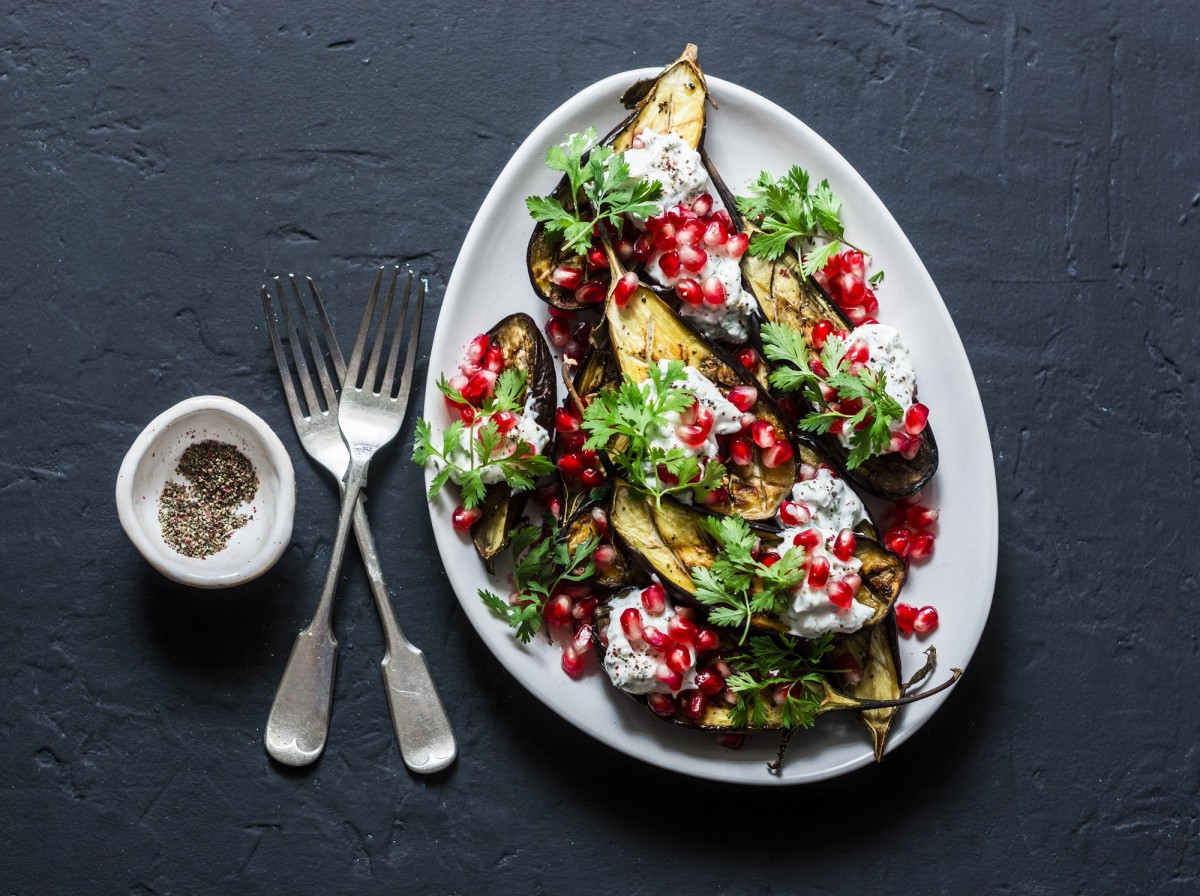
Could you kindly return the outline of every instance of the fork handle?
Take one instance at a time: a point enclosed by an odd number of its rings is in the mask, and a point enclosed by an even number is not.
[[[354,514],[354,529],[385,635],[386,651],[381,668],[394,728],[404,762],[411,771],[418,773],[433,773],[448,767],[456,758],[457,748],[450,722],[433,680],[424,653],[406,639],[395,617],[389,592],[385,583],[377,550],[364,507],[364,496],[360,495]]]

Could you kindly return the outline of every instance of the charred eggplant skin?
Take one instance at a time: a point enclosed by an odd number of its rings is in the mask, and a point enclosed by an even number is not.
[[[780,259],[772,261],[745,253],[741,258],[742,285],[756,298],[762,317],[768,322],[786,325],[808,335],[819,320],[827,319],[848,330],[854,327],[841,309],[828,295],[814,278],[804,276],[795,253],[788,249]],[[927,425],[921,447],[911,461],[896,453],[877,456],[852,469],[847,466],[848,451],[835,436],[827,435],[818,437],[818,441],[845,477],[857,488],[883,500],[900,500],[910,497],[926,485],[936,472],[940,460],[932,428]],[[738,213],[735,200],[708,157],[701,154],[715,188],[728,208],[736,228],[753,235],[755,227]],[[762,350],[761,339],[755,334],[754,341],[757,349]]]
[[[530,315],[520,312],[505,317],[487,332],[490,342],[502,348],[506,368],[521,371],[527,376],[522,400],[539,425],[552,432],[557,397],[554,360],[539,327]],[[526,497],[525,493],[513,493],[507,483],[499,482],[488,485],[481,508],[483,514],[471,529],[472,540],[488,571],[492,572],[494,559],[509,543],[509,533],[520,519]]]
[[[702,143],[706,119],[707,86],[697,61],[697,47],[690,43],[679,58],[667,67],[655,78],[637,82],[622,95],[622,104],[632,112],[600,141],[619,152],[627,149],[637,135],[648,128],[657,132],[673,131],[695,149]],[[574,253],[563,253],[560,239],[546,232],[541,223],[535,226],[527,247],[526,260],[530,281],[536,295],[549,305],[568,311],[590,307],[577,301],[573,292],[554,283],[551,275],[558,266],[575,258],[581,271],[588,268]],[[560,203],[568,200],[570,187],[565,178],[556,187],[552,194]]]

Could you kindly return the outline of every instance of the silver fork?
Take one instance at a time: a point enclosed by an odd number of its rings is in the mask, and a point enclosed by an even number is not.
[[[406,765],[415,772],[432,773],[447,767],[457,755],[454,736],[422,652],[406,640],[396,621],[359,491],[365,482],[367,464],[375,448],[360,449],[356,487],[350,475],[353,458],[338,422],[344,412],[367,416],[372,434],[368,444],[382,445],[393,438],[401,423],[411,387],[425,286],[419,285],[404,371],[394,391],[392,385],[412,282],[409,274],[384,377],[385,383],[374,392],[377,367],[399,270],[394,271],[365,379],[366,394],[357,386],[359,368],[383,273],[378,271],[351,361],[353,377],[347,379],[347,369],[315,284],[307,279],[327,349],[310,322],[296,277],[290,276],[295,309],[319,379],[324,409],[314,386],[295,321],[291,318],[280,278],[274,279],[279,311],[309,413],[302,411],[266,286],[261,293],[268,328],[292,418],[304,449],[341,482],[343,505],[329,573],[313,622],[299,635],[272,708],[264,740],[271,756],[289,765],[308,765],[320,755],[326,738],[335,667],[336,645],[330,622],[335,581],[345,544],[347,508],[353,507],[353,523],[385,634],[386,650],[381,667],[398,742]],[[340,408],[336,388],[344,382],[347,389]],[[330,377],[325,354],[336,370],[336,381]]]

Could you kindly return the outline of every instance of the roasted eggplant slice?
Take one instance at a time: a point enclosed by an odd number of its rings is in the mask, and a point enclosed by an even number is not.
[[[706,513],[667,498],[658,505],[635,492],[624,480],[614,480],[608,523],[622,546],[647,572],[655,575],[680,601],[703,608],[695,599],[691,570],[697,567],[710,568],[718,555],[718,547],[705,525]],[[864,622],[863,629],[880,624],[887,617],[901,590],[906,574],[903,560],[863,533],[856,538],[854,555],[861,563],[862,586],[855,599],[871,609],[873,614]],[[788,626],[775,615],[755,614],[750,626],[757,631],[788,632]],[[779,539],[767,527],[758,530],[765,545]]]
[[[562,526],[561,533],[572,553],[592,536],[598,539],[601,547],[611,547],[613,556],[602,563],[598,553],[595,559],[595,573],[593,579],[597,584],[609,588],[621,588],[643,580],[646,576],[622,548],[614,543],[608,533],[607,519],[608,511],[602,502],[591,502],[582,505]],[[599,520],[605,520],[602,525]]]
[[[624,151],[641,131],[649,129],[659,133],[673,132],[695,149],[700,146],[705,128],[707,87],[697,61],[697,47],[689,43],[681,56],[652,81],[641,81],[631,87],[623,97],[623,103],[633,111],[602,141],[617,151]],[[540,222],[534,229],[527,250],[527,266],[532,286],[540,299],[555,307],[572,310],[589,307],[576,299],[574,291],[555,284],[551,278],[555,269],[563,265],[576,267],[580,272],[588,270],[583,258],[571,252],[564,252],[559,235],[547,234]],[[551,195],[561,203],[569,202],[570,186],[564,178]]]
[[[893,615],[889,614],[881,624],[859,631],[838,644],[839,652],[833,656],[833,666],[845,669],[839,681],[840,688],[851,697],[876,701],[895,701],[903,695],[900,677],[900,663],[897,634]],[[886,746],[887,737],[897,712],[895,706],[877,709],[859,710],[857,714],[866,726],[872,738],[876,761],[881,760]]]
[[[741,260],[742,282],[753,293],[767,322],[782,324],[810,335],[814,325],[821,320],[830,320],[849,330],[854,327],[845,314],[812,277],[804,277],[796,254],[788,248],[779,259],[772,261],[745,253]],[[886,500],[899,500],[915,494],[933,477],[938,465],[938,451],[932,428],[926,427],[920,449],[911,461],[895,453],[877,456],[852,469],[847,467],[848,452],[833,435],[818,437],[822,446],[850,482],[867,493]],[[701,153],[711,180],[729,210],[736,227],[752,236],[756,231],[754,224],[741,217],[737,211],[735,200],[707,155]]]
[[[748,385],[758,387],[742,366],[706,340],[676,314],[666,302],[651,289],[641,284],[622,306],[609,299],[605,312],[612,352],[622,373],[638,383],[647,380],[649,365],[664,360],[680,360],[707,378],[726,396],[735,386]],[[772,467],[765,465],[763,450],[755,445],[751,462],[745,465],[729,464],[723,485],[728,491],[728,500],[710,506],[716,512],[756,520],[772,519],[795,480],[794,448],[789,456]],[[755,416],[772,424],[776,439],[791,445],[788,425],[775,403],[761,393],[753,409]]]
[[[552,431],[557,397],[554,362],[547,344],[533,318],[523,312],[505,317],[487,332],[491,344],[499,347],[503,354],[504,368],[522,371],[526,376],[525,390],[521,398],[526,409],[547,432]],[[527,495],[513,492],[506,482],[499,482],[488,485],[481,508],[482,516],[472,528],[472,539],[489,572],[493,571],[494,558],[509,544],[509,534],[520,518]]]

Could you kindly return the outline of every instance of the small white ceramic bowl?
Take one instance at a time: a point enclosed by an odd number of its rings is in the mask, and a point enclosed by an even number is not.
[[[133,443],[122,463],[116,485],[116,499],[121,526],[139,551],[155,568],[174,581],[203,588],[223,588],[250,581],[265,572],[277,561],[291,540],[295,507],[295,480],[293,467],[284,445],[262,419],[238,402],[219,396],[199,396],[180,402],[154,419]],[[167,481],[186,482],[174,471],[182,454],[190,444],[208,439],[232,444],[252,462],[260,483],[252,505],[241,508],[252,518],[233,533],[226,548],[205,558],[193,558],[177,552],[165,542],[158,520],[159,497]]]

